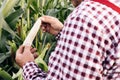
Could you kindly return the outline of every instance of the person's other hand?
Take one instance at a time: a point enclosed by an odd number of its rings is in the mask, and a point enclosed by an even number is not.
[[[44,32],[48,32],[54,35],[57,35],[60,31],[61,29],[62,31],[63,25],[57,18],[49,16],[43,16],[41,17],[42,23],[41,27]]]
[[[29,46],[22,46],[24,45],[20,46],[18,50],[16,52],[16,58],[15,59],[17,64],[21,67],[23,67],[23,65],[30,61],[35,61],[33,60],[37,57],[36,53],[36,49]]]

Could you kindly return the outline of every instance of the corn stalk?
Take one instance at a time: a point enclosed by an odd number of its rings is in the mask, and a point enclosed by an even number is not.
[[[22,44],[26,37],[29,33],[32,28],[33,24],[40,16],[44,15],[48,15],[56,17],[61,21],[64,22],[65,19],[68,14],[70,13],[71,9],[69,9],[69,6],[66,6],[70,4],[65,0],[1,0],[4,2],[0,4],[1,5],[2,5],[1,10],[0,8],[0,21],[1,19],[0,26],[0,30],[2,37],[2,38],[7,36],[5,35],[4,37],[2,33],[3,31],[4,30],[8,32],[13,35],[9,38],[11,39],[1,39],[6,42],[5,43],[7,42],[7,48],[9,51],[7,52],[11,52],[12,55],[16,55],[14,54],[17,48]],[[56,43],[55,37],[47,33],[42,33],[41,29],[40,31],[38,31],[37,35],[33,41],[32,46],[36,48],[39,54],[39,56],[35,61],[38,65],[39,67],[45,71],[49,70],[48,69],[47,65],[48,59],[50,55],[51,51],[53,51]],[[12,68],[17,70],[18,71],[16,74],[16,71],[10,71],[13,72],[13,75],[11,75],[13,80],[22,80],[22,69],[20,69],[15,63],[11,63],[15,65],[11,65]],[[14,8],[13,8],[17,2],[21,2],[17,5],[17,8],[21,7],[19,8],[21,9],[15,9],[16,7]],[[2,6],[6,6],[10,5],[12,6],[9,10],[7,7],[4,7]],[[5,11],[4,10],[7,10],[9,11],[8,13]],[[16,20],[17,22],[17,24],[13,21]],[[19,38],[15,37],[13,36],[19,36]],[[4,47],[1,44],[0,45],[0,46]],[[16,1],[14,4],[13,1]],[[3,10],[2,8],[5,8]],[[8,2],[11,1],[13,2]],[[4,17],[3,15],[4,12]],[[3,25],[4,23],[4,27]],[[5,50],[4,52],[6,52]],[[5,80],[7,80],[6,78]],[[13,22],[10,22],[11,21]],[[15,28],[12,28],[13,27]],[[7,63],[6,64],[7,66]]]

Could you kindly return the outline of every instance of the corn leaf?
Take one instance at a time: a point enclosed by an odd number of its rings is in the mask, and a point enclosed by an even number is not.
[[[0,14],[3,15],[3,18],[7,17],[10,13],[15,5],[19,0],[4,0],[4,1],[0,9]]]
[[[0,77],[1,77],[5,80],[13,80],[11,76],[5,71],[1,68],[0,69]]]
[[[16,34],[9,26],[4,19],[1,19],[0,25],[1,23],[3,27],[2,28],[8,32],[13,35],[13,37],[17,36],[15,37],[19,38]]]
[[[45,56],[45,54],[48,49],[49,49],[50,45],[49,42],[42,51],[40,55],[39,55],[41,58],[42,60]]]
[[[5,18],[5,19],[7,23],[7,25],[8,23],[10,27],[14,30],[17,22],[18,22],[18,20],[22,13],[24,13],[23,10],[24,9],[19,8],[21,9],[19,9],[15,11]]]
[[[36,64],[43,70],[47,72],[48,71],[48,67],[46,63],[41,57],[40,55],[37,59],[35,59]]]
[[[12,79],[17,79],[15,78],[21,77],[22,73],[22,69],[20,68],[18,72],[16,73],[17,74],[13,73]]]
[[[10,52],[5,53],[7,54],[1,53],[0,54],[0,63],[2,63],[6,58],[10,56]]]

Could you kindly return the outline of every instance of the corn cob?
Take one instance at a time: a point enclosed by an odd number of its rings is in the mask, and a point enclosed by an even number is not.
[[[31,46],[34,39],[37,33],[40,28],[41,24],[41,19],[39,17],[38,19],[33,26],[30,31],[23,43],[23,45]]]

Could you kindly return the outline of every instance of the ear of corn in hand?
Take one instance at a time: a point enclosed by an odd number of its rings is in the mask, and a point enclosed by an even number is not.
[[[38,19],[33,26],[27,36],[23,43],[23,45],[31,46],[34,39],[36,35],[40,28],[41,24],[41,19],[39,17]]]

